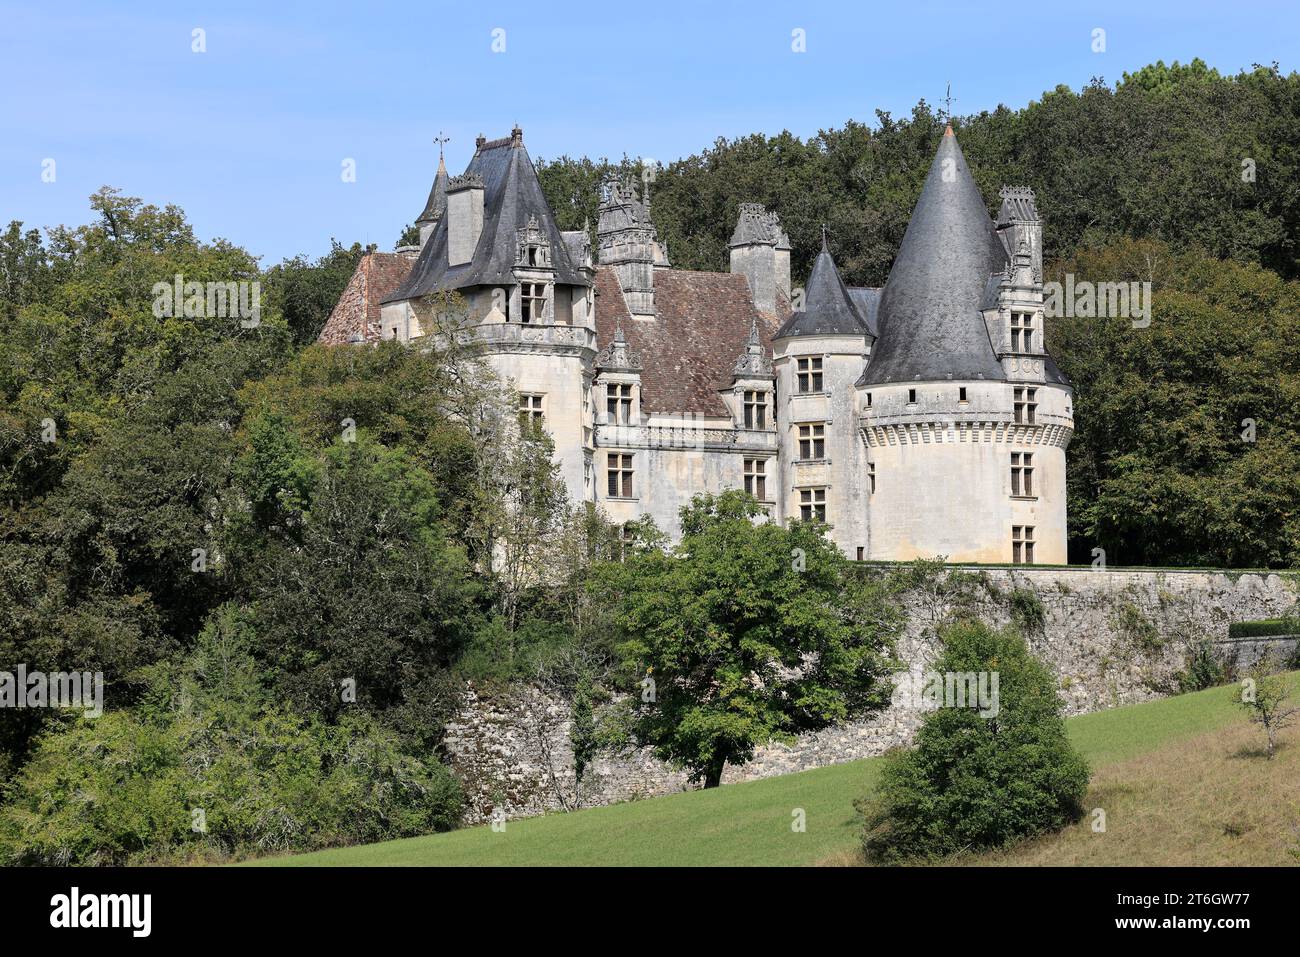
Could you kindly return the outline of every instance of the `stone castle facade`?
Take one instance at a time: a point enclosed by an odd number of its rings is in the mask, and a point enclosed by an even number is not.
[[[730,243],[729,273],[675,270],[650,218],[649,198],[614,180],[603,185],[594,249],[587,231],[560,231],[517,127],[508,138],[479,141],[465,173],[449,177],[442,161],[419,224],[420,246],[366,255],[321,335],[323,343],[360,343],[392,338],[417,346],[433,331],[432,294],[455,290],[469,309],[456,337],[481,354],[518,392],[521,415],[539,419],[554,439],[558,464],[572,499],[595,503],[620,524],[649,513],[670,536],[679,533],[678,510],[696,494],[743,487],[779,522],[821,519],[846,556],[874,561],[943,556],[954,562],[1066,563],[1066,450],[1073,431],[1073,390],[1043,346],[1042,224],[1029,188],[1004,187],[998,220],[991,219],[950,128],[945,132],[884,288],[846,287],[825,240],[804,287],[791,287],[790,242],[775,212],[743,204]]]

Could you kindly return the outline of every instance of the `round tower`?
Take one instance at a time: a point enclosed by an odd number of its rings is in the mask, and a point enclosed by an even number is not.
[[[781,518],[788,520],[821,520],[830,526],[830,537],[846,555],[864,557],[868,538],[865,492],[861,478],[866,467],[856,425],[854,387],[874,339],[869,323],[843,283],[823,236],[823,244],[800,298],[796,289],[794,311],[773,337],[773,354],[777,380]]]
[[[1038,223],[1031,192],[1016,190],[1015,220],[999,235],[950,127],[945,131],[880,300],[877,344],[856,387],[857,414],[867,458],[869,558],[892,560],[944,556],[950,561],[1036,563],[1066,563],[1066,448],[1073,433],[1072,389],[1043,346],[1043,287],[1031,241]]]

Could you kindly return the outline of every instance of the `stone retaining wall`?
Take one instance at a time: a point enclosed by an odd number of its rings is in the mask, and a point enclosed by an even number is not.
[[[915,677],[923,674],[938,651],[932,627],[960,603],[993,625],[1006,624],[1015,614],[1033,649],[1059,676],[1061,697],[1069,714],[1086,713],[1175,693],[1190,648],[1207,641],[1224,661],[1249,666],[1271,647],[1289,654],[1296,646],[1295,638],[1228,640],[1230,622],[1278,617],[1296,604],[1295,579],[1268,573],[1177,572],[1025,568],[1021,569],[946,569],[905,597],[908,620],[897,650]],[[446,742],[452,765],[464,783],[469,800],[467,823],[483,822],[498,808],[511,818],[561,809],[619,802],[688,789],[686,773],[673,770],[644,751],[599,755],[575,795],[567,705],[526,686],[486,700],[469,688],[463,707],[449,727]],[[901,698],[868,721],[845,724],[800,737],[795,744],[762,747],[750,764],[725,770],[724,783],[782,774],[875,755],[911,740],[923,713]]]

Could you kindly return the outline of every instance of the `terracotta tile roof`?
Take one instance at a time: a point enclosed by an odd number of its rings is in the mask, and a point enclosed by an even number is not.
[[[728,414],[716,391],[731,385],[733,364],[744,351],[755,310],[746,277],[738,274],[656,269],[654,273],[655,304],[658,316],[655,320],[631,319],[612,268],[604,266],[595,271],[597,338],[602,347],[612,341],[620,318],[626,338],[643,363],[641,400],[645,412],[686,413],[722,416]],[[758,313],[761,343],[770,351],[772,335],[780,324],[776,315]],[[788,307],[783,300],[779,307],[784,314]]]
[[[373,342],[381,339],[381,302],[405,281],[416,259],[413,254],[371,252],[364,255],[318,337],[318,342],[324,344],[345,344],[355,341]]]

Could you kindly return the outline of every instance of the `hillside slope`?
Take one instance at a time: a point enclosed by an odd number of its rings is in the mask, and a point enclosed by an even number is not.
[[[1290,848],[1299,845],[1300,804],[1292,786],[1300,767],[1296,730],[1285,732],[1279,757],[1271,763],[1249,753],[1262,742],[1262,731],[1248,726],[1230,688],[1215,689],[1068,719],[1069,734],[1095,770],[1087,805],[1107,810],[1107,833],[1094,835],[1089,818],[1063,832],[1008,853],[971,858],[969,863],[1038,864],[1202,863],[1293,864]],[[248,862],[257,865],[317,866],[628,865],[754,865],[783,866],[859,862],[859,826],[852,802],[870,790],[879,774],[879,759],[869,759],[789,775],[607,807],[509,822],[500,833],[481,826],[444,834]],[[805,812],[806,832],[791,830],[797,809]],[[1300,673],[1292,683],[1300,691]]]

